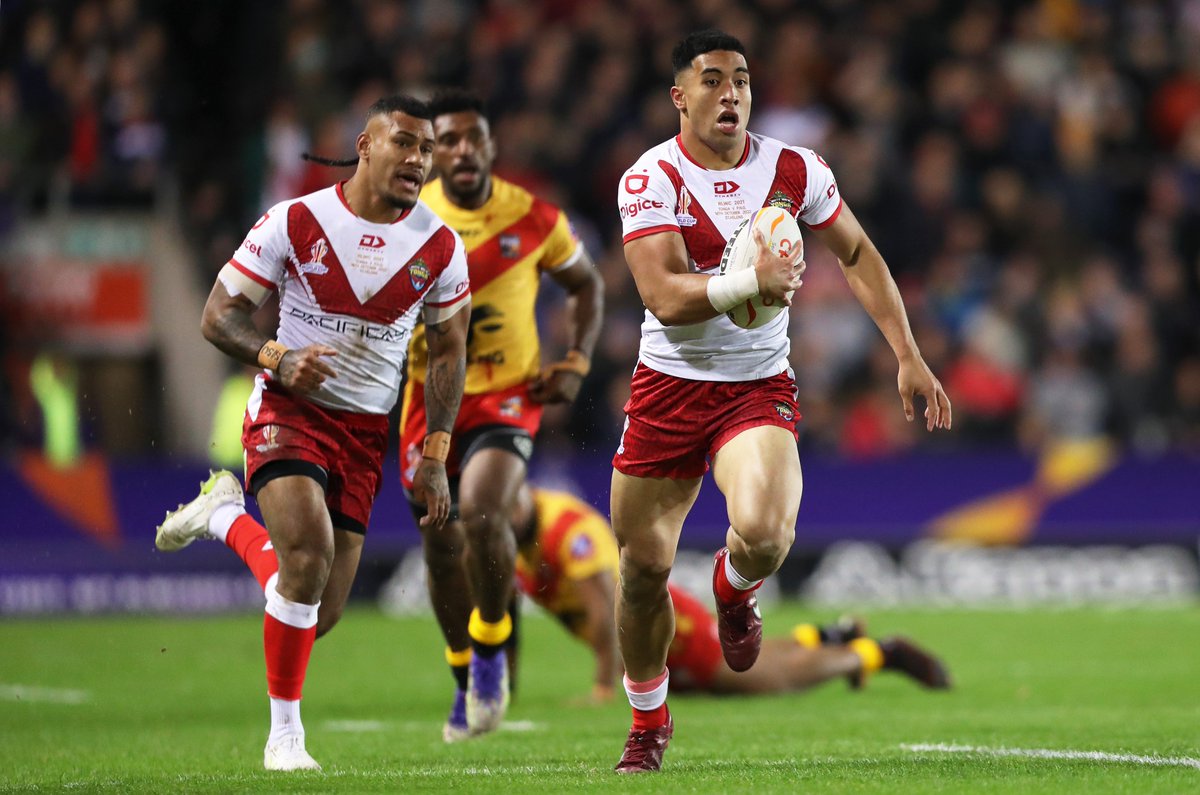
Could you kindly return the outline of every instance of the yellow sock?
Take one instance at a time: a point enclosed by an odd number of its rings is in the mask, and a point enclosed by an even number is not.
[[[847,645],[861,658],[864,674],[871,674],[883,668],[884,658],[882,650],[877,642],[873,638],[861,637],[850,641]]]
[[[445,648],[445,657],[446,661],[452,668],[455,667],[465,666],[469,664],[472,656],[472,649],[469,647],[463,650],[455,650],[448,646]]]
[[[792,633],[792,637],[802,648],[809,649],[815,649],[821,647],[821,641],[819,631],[816,625],[810,624],[800,624],[793,628]]]
[[[469,622],[468,631],[471,638],[478,643],[490,646],[498,646],[507,641],[512,631],[512,617],[506,613],[501,622],[489,623],[483,619],[478,608],[472,611]]]

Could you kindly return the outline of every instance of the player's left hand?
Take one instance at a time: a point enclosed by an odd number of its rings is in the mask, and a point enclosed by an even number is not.
[[[575,400],[580,390],[584,376],[574,371],[562,369],[556,369],[556,364],[551,364],[542,371],[530,385],[529,394],[530,399],[537,403],[549,404],[554,403],[570,403]]]
[[[426,506],[427,514],[420,521],[421,526],[439,529],[448,519],[450,511],[450,499],[448,479],[444,463],[430,458],[422,458],[413,476],[413,501]]]
[[[925,413],[927,432],[938,428],[951,429],[952,421],[952,411],[950,402],[941,384],[921,357],[918,355],[912,358],[900,360],[898,376],[898,386],[906,418],[909,422],[913,421],[915,414],[913,395],[919,395],[924,398],[926,404]]]

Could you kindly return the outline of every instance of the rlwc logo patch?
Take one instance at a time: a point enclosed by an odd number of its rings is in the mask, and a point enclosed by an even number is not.
[[[775,404],[775,409],[780,416],[787,422],[793,422],[795,418],[795,414],[794,409],[786,404],[781,402]]]
[[[514,259],[518,257],[520,253],[520,236],[517,234],[503,234],[499,236],[499,245],[501,256],[510,259]]]
[[[298,265],[299,273],[306,274],[323,275],[328,272],[328,267],[323,262],[323,258],[329,253],[329,246],[324,238],[320,238],[318,241],[310,246],[310,260]]]
[[[690,194],[685,186],[681,185],[679,193],[678,208],[676,215],[677,223],[682,227],[687,227],[694,226],[697,222],[696,218],[690,213],[690,207],[692,200]]]
[[[278,439],[279,427],[273,424],[268,424],[263,428],[262,433],[265,443],[256,445],[257,452],[264,453],[279,447]]]
[[[523,412],[523,399],[519,396],[510,396],[499,403],[498,411],[501,416],[512,418],[520,418]]]
[[[414,289],[419,292],[423,290],[428,283],[430,276],[430,271],[423,259],[418,259],[407,266],[411,283]]]

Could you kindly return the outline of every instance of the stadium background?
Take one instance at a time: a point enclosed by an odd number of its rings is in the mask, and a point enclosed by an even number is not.
[[[820,151],[897,277],[922,351],[954,401],[954,433],[931,436],[902,420],[890,351],[845,287],[835,262],[815,244],[791,325],[803,416],[801,448],[807,483],[795,551],[775,587],[827,603],[1123,603],[1196,598],[1200,499],[1200,2],[941,2],[812,3],[633,0],[606,3],[329,0],[171,2],[6,0],[0,7],[0,266],[3,346],[0,615],[120,611],[198,611],[257,606],[262,598],[235,558],[214,545],[167,557],[153,553],[152,532],[164,511],[187,499],[237,429],[244,378],[198,336],[199,310],[216,273],[265,206],[350,175],[301,162],[301,151],[347,155],[369,103],[385,92],[466,84],[487,98],[499,144],[497,171],[563,206],[601,268],[607,287],[607,318],[591,375],[574,409],[548,411],[532,472],[541,482],[572,488],[603,508],[643,311],[621,253],[614,189],[619,175],[643,150],[678,131],[667,96],[669,48],[682,32],[711,23],[739,36],[749,49],[755,101],[751,129]],[[408,610],[424,603],[414,559],[397,566],[417,540],[397,485],[394,454],[373,522],[359,592]],[[683,536],[702,567],[726,528],[720,498],[708,487]],[[561,296],[548,284],[540,315],[549,358],[561,326]]]

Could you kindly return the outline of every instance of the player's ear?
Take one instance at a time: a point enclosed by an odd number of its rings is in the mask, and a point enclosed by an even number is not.
[[[672,102],[677,109],[686,115],[687,111],[686,102],[686,97],[682,88],[677,85],[673,85],[670,90],[670,95]]]
[[[359,135],[356,140],[356,151],[360,158],[364,160],[369,160],[371,138],[365,129]]]

